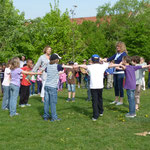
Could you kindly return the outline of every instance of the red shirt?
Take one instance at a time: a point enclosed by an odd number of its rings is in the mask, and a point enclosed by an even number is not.
[[[21,85],[26,86],[30,86],[31,84],[29,80],[25,78],[28,76],[24,74],[23,73],[22,82],[21,80]],[[31,71],[33,69],[28,67],[28,66],[24,66],[26,67],[20,68],[24,71]]]

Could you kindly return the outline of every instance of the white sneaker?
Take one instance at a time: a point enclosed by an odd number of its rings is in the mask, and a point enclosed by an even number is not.
[[[32,105],[27,103],[26,106],[30,106]]]
[[[18,105],[22,108],[26,107],[25,106],[25,104]]]
[[[118,102],[116,103],[117,107],[118,105],[122,105],[124,103],[122,102]]]
[[[104,114],[100,114],[100,117],[104,116],[102,115]]]
[[[118,101],[114,101],[109,104],[114,104],[118,103]]]
[[[93,118],[92,117],[92,121],[97,121],[97,119]]]

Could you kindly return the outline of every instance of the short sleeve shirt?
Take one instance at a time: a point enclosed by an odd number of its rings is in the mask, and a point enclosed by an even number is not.
[[[22,70],[23,69],[17,68],[13,70],[11,70],[11,79],[10,83],[20,87],[20,77]]]
[[[90,75],[90,89],[102,89],[104,87],[103,83],[104,73],[107,68],[108,70],[109,63],[105,63],[103,64],[96,64],[88,65],[87,68],[89,69],[87,69]]]

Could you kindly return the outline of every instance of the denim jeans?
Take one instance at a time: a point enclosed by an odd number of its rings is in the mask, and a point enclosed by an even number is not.
[[[10,93],[10,86],[3,86],[3,96],[2,109],[9,109]]]
[[[115,96],[125,97],[124,96],[123,84],[124,74],[114,74],[114,82]]]
[[[37,92],[38,94],[41,93],[42,87],[42,81],[37,81]]]
[[[129,105],[129,113],[130,115],[134,115],[135,113],[135,90],[126,89],[128,90],[126,90],[127,92],[128,99]]]
[[[75,92],[75,86],[77,85],[73,84],[68,84],[68,92]]]
[[[57,88],[53,88],[48,86],[45,86],[44,91],[45,89],[44,98],[44,113],[43,118],[48,119],[50,117],[49,110],[49,105],[51,108],[51,114],[52,120],[56,120],[57,118],[56,108],[57,100]]]
[[[10,103],[9,107],[10,111],[10,116],[12,116],[16,114],[16,112],[17,100],[19,93],[19,89],[20,87],[13,84],[10,84]]]
[[[30,95],[36,94],[35,93],[35,82],[30,81],[31,85],[30,86]]]

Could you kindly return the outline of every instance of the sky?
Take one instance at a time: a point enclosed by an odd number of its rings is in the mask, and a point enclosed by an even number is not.
[[[104,5],[104,4],[109,2],[112,5],[114,5],[117,0],[59,0],[59,8],[63,14],[67,8],[68,9],[68,11],[75,8],[72,6],[76,5],[74,18],[85,17],[87,17],[96,16],[97,12],[96,8],[98,8],[98,6]],[[45,16],[46,13],[50,12],[50,8],[49,4],[51,3],[54,7],[54,0],[13,0],[15,8],[20,10],[20,12],[24,12],[25,14],[25,18],[28,19],[34,19],[38,17],[42,17]],[[71,17],[71,12],[70,15]]]

